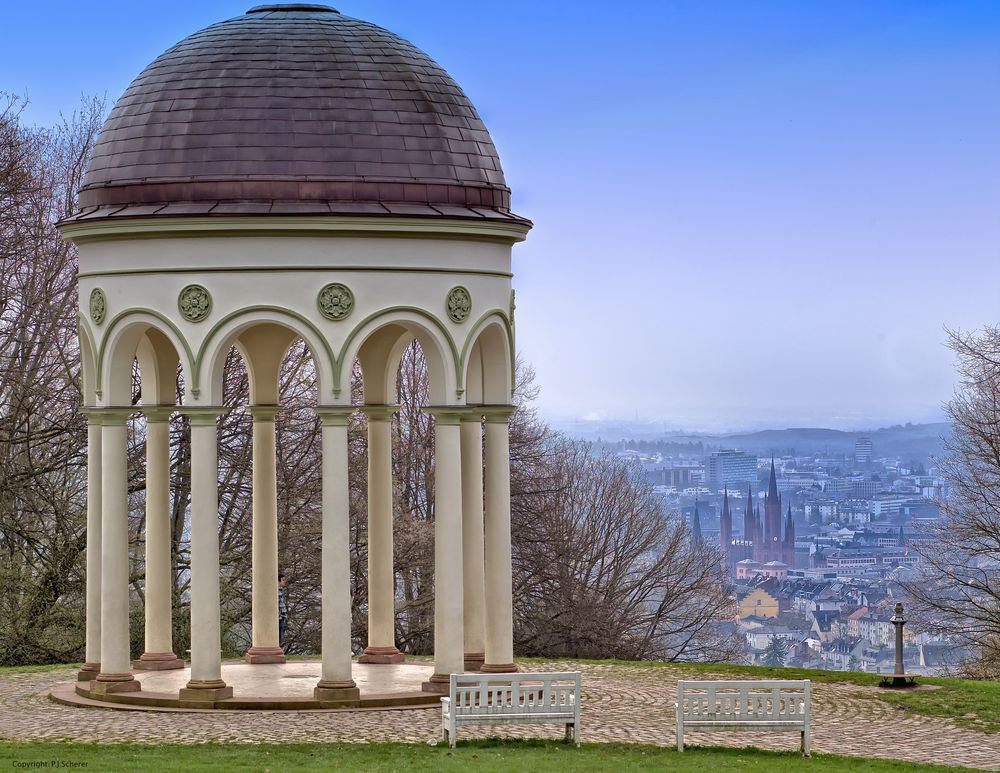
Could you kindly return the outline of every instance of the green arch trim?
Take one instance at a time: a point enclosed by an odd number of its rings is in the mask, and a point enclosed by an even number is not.
[[[94,369],[97,368],[96,362],[98,350],[94,336],[91,330],[86,316],[79,309],[77,313],[78,331],[78,335],[86,338],[89,345]],[[99,382],[98,374],[94,374],[95,393],[97,397],[101,397],[101,391],[97,386]],[[81,351],[81,368],[84,367],[83,360],[83,356]],[[83,387],[82,372],[81,372],[81,392]],[[85,404],[89,396],[84,396]]]
[[[334,373],[338,372],[338,361],[327,339],[317,327],[309,319],[298,313],[282,307],[267,305],[252,305],[229,313],[215,324],[204,338],[193,366],[195,386],[199,383],[201,368],[207,348],[220,329],[234,319],[256,312],[267,312],[288,317],[304,325],[317,339],[321,344],[331,363]],[[337,380],[336,374],[334,378],[335,384]],[[194,395],[199,393],[193,390]]]
[[[504,310],[497,308],[486,312],[479,317],[471,328],[461,353],[461,367],[464,376],[466,365],[466,359],[472,346],[480,333],[481,328],[488,319],[495,316],[500,318],[506,331],[510,358],[510,380],[509,384],[511,397],[513,396],[515,385],[515,346],[513,328],[507,314]]]
[[[409,312],[424,318],[433,324],[442,335],[449,346],[452,354],[456,378],[456,391],[459,396],[464,392],[464,372],[459,351],[451,335],[441,321],[423,309],[410,306],[394,306],[384,308],[369,315],[353,328],[341,347],[340,358],[335,361],[334,370],[334,396],[339,395],[342,367],[349,348],[355,338],[362,329],[372,321],[384,316],[399,312]]]
[[[170,329],[181,343],[187,356],[187,360],[195,372],[191,387],[191,392],[195,397],[199,393],[197,381],[197,364],[193,353],[186,339],[178,327],[169,319],[160,313],[148,308],[130,308],[121,312],[112,319],[106,327],[96,359],[95,393],[100,397],[103,393],[103,366],[111,334],[121,321],[127,317],[139,315],[149,315],[161,322]]]

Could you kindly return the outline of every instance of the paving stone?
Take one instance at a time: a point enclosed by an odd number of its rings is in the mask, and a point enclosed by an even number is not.
[[[53,703],[46,696],[55,683],[72,679],[76,672],[69,668],[55,671],[0,676],[0,738],[21,741],[66,741],[112,743],[256,743],[400,741],[423,743],[440,738],[440,710],[426,709],[326,713],[256,712],[174,713],[76,708]],[[1000,734],[990,735],[957,726],[950,720],[913,714],[879,700],[873,688],[844,684],[813,684],[813,750],[862,757],[892,758],[916,762],[959,765],[986,770],[1000,770]],[[533,671],[582,670],[584,687],[582,739],[586,742],[627,742],[674,746],[676,679],[685,677],[683,668],[548,662],[529,665]],[[754,746],[765,749],[796,750],[797,734],[730,733],[686,733],[686,742],[691,745]],[[539,726],[486,726],[463,729],[460,738],[495,736],[562,738],[562,729]],[[686,676],[705,679],[704,671]]]

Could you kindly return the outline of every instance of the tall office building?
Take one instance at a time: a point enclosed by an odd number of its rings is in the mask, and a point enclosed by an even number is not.
[[[710,486],[723,487],[731,486],[735,488],[756,481],[757,477],[757,459],[755,455],[735,450],[722,450],[711,454],[707,459],[706,468],[706,481]]]
[[[873,457],[872,442],[870,436],[859,436],[855,442],[855,463],[860,464],[869,464]]]

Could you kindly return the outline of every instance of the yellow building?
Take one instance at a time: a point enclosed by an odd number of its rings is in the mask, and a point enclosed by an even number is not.
[[[776,598],[760,587],[752,591],[739,602],[739,616],[741,620],[753,616],[771,618],[776,618],[779,613],[779,603]]]

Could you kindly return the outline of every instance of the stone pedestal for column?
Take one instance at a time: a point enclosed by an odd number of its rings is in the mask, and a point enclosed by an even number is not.
[[[477,408],[472,408],[461,417],[463,574],[464,604],[463,608],[464,630],[464,670],[477,671],[483,666],[485,658],[484,623],[485,605],[483,451],[482,416]]]
[[[322,675],[314,690],[314,696],[324,708],[359,705],[360,693],[352,677],[349,496],[348,459],[348,421],[353,410],[351,406],[319,407],[316,412],[322,418],[322,487],[323,507],[321,564],[322,568]]]
[[[513,659],[512,605],[512,571],[510,517],[509,419],[514,407],[498,406],[483,410],[486,421],[485,442],[485,490],[486,502],[485,523],[486,563],[485,567],[486,587],[486,660],[481,670],[486,673],[502,673],[518,671]]]
[[[225,410],[217,407],[185,408],[182,412],[190,418],[191,430],[191,679],[179,692],[180,707],[201,707],[232,696],[232,690],[221,677],[221,639],[219,569],[217,419]]]
[[[101,671],[91,683],[91,691],[97,693],[112,693],[140,690],[140,685],[131,672],[129,626],[129,563],[128,540],[127,465],[127,419],[134,410],[130,408],[108,408],[101,411],[102,532],[101,545]]]
[[[100,672],[101,628],[101,537],[102,521],[101,488],[102,484],[101,449],[101,409],[89,408],[83,410],[88,419],[88,477],[87,502],[86,596],[86,629],[85,662],[76,676],[78,681],[90,681],[96,678]]]
[[[460,421],[462,409],[430,408],[425,410],[435,416],[435,579],[434,672],[430,679],[422,684],[423,691],[446,694],[449,688],[450,674],[464,671],[463,574],[462,537],[462,470]]]
[[[285,654],[279,643],[278,610],[278,558],[275,418],[281,407],[275,406],[251,406],[250,411],[253,419],[252,458],[252,645],[245,654],[245,661],[251,664],[286,663]]]
[[[366,405],[359,409],[368,416],[368,645],[359,659],[360,664],[392,664],[404,662],[405,656],[396,648],[394,626],[395,604],[393,540],[393,499],[391,445],[391,418],[397,407]]]
[[[171,407],[151,407],[142,409],[147,419],[146,442],[146,514],[145,652],[132,664],[135,670],[167,670],[183,668],[185,664],[172,650],[172,582],[170,521],[169,512],[169,418],[175,409]]]

